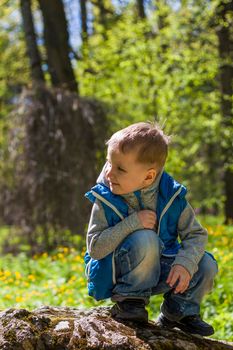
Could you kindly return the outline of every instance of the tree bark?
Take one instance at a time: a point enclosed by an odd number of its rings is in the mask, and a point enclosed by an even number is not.
[[[137,0],[138,13],[139,17],[139,18],[143,19],[146,18],[144,4],[144,0]]]
[[[87,42],[88,37],[87,20],[87,15],[86,0],[80,0],[80,4],[81,18],[81,26],[82,30],[81,34],[83,43]]]
[[[31,0],[20,0],[20,5],[22,18],[23,30],[24,30],[27,49],[27,51],[30,63],[30,68],[32,80],[36,82],[44,82],[44,75],[42,70],[40,53],[37,46],[36,37],[33,19],[31,8]]]
[[[68,89],[68,90],[78,92],[78,87],[73,70],[69,56],[70,52],[69,43],[69,36],[67,28],[67,23],[66,19],[63,5],[62,0],[55,0],[51,1],[43,0],[38,0],[42,12],[44,23],[44,33],[45,45],[47,54],[48,66],[53,86],[58,87],[62,87]]]
[[[216,32],[218,37],[220,64],[220,80],[221,102],[222,117],[223,139],[222,150],[225,166],[224,178],[225,196],[225,213],[226,223],[233,222],[233,147],[232,145],[233,131],[232,92],[233,80],[233,22],[233,0],[227,1],[221,0],[217,10],[217,15]]]
[[[229,343],[194,336],[175,330],[170,330],[162,329],[152,322],[141,325],[130,322],[119,323],[110,317],[109,308],[103,307],[95,308],[87,310],[82,310],[74,308],[61,308],[43,307],[32,312],[22,309],[9,309],[0,313],[0,348],[4,350],[46,350],[91,350],[103,349],[110,350],[169,350],[173,349],[186,350],[232,350],[233,346]]]
[[[32,254],[38,251],[49,250],[68,243],[71,238],[71,234],[85,235],[85,228],[90,214],[91,204],[83,195],[95,182],[104,160],[104,145],[103,140],[107,139],[109,126],[106,117],[104,106],[93,99],[81,98],[75,93],[56,88],[47,88],[43,85],[24,91],[14,112],[13,126],[10,132],[9,151],[9,157],[13,176],[15,180],[13,185],[7,186],[4,205],[6,222],[19,226],[24,234],[24,238],[29,242]],[[20,139],[16,137],[19,133],[21,135]]]

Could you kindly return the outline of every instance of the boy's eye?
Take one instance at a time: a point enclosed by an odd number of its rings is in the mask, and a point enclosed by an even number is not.
[[[118,167],[118,170],[122,172],[127,172],[125,170],[120,167]]]

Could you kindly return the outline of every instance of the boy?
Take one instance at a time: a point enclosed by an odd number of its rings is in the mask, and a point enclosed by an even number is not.
[[[214,333],[213,327],[202,320],[200,316],[200,303],[204,295],[212,289],[214,276],[217,272],[217,263],[210,254],[205,252],[205,246],[207,242],[207,233],[197,221],[193,210],[185,198],[186,188],[177,182],[163,170],[167,156],[169,139],[158,126],[151,123],[140,122],[116,132],[107,143],[107,161],[94,187],[85,195],[94,203],[92,210],[87,236],[87,253],[85,259],[87,267],[89,294],[93,296],[98,300],[110,297],[115,303],[111,310],[112,316],[118,320],[128,320],[140,322],[148,322],[148,314],[145,308],[151,295],[164,293],[164,300],[161,306],[161,312],[157,321],[159,325],[170,328],[177,327],[184,331],[206,336]]]

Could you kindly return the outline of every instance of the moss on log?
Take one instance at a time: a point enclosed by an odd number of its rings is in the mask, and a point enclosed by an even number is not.
[[[120,323],[111,318],[108,307],[99,307],[86,310],[64,307],[42,307],[31,312],[24,309],[8,309],[0,313],[0,350],[67,350],[105,349],[138,350],[175,350],[179,349],[184,350],[222,350],[233,349],[232,344],[225,342],[189,335],[177,330],[168,330],[158,327],[155,323],[151,322],[145,325],[141,325],[130,322]]]

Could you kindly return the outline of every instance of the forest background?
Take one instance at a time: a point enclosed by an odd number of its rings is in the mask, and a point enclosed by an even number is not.
[[[233,339],[232,267],[233,207],[233,129],[232,106],[233,48],[233,1],[227,0],[197,1],[187,0],[88,0],[34,0],[0,0],[0,220],[1,224],[0,235],[1,256],[0,263],[1,308],[12,307],[22,307],[33,308],[44,304],[88,307],[96,304],[87,294],[83,268],[83,258],[85,247],[85,232],[91,207],[84,198],[84,193],[93,185],[105,159],[105,141],[115,131],[135,121],[158,121],[173,138],[166,169],[177,179],[189,188],[188,198],[195,209],[202,223],[209,230],[208,250],[212,251],[219,262],[219,271],[214,292],[205,299],[202,311],[206,319],[216,327],[215,338]],[[160,298],[154,298],[151,303],[149,311],[152,319],[158,314]]]

